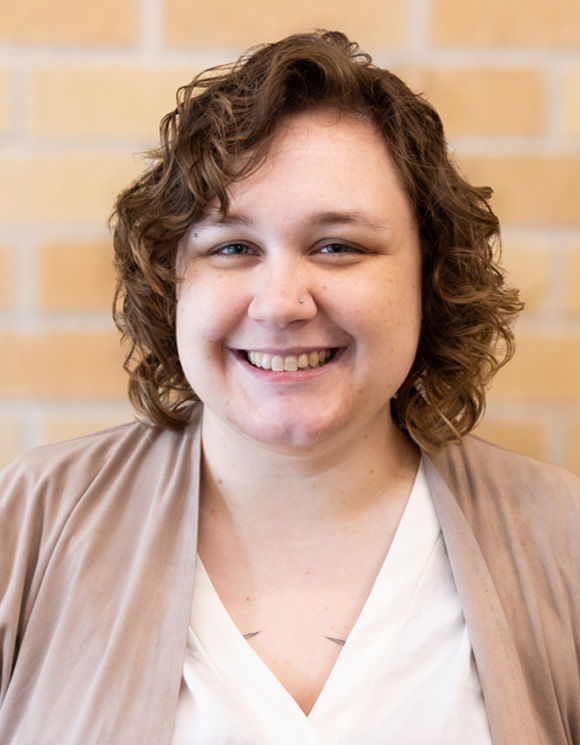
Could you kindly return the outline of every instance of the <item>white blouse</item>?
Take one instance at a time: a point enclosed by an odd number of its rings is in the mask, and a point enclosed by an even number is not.
[[[219,598],[199,558],[197,565],[190,628],[172,745],[377,745],[392,741],[400,745],[445,745],[468,742],[472,745],[491,745],[492,741],[479,680],[467,630],[422,464],[393,542],[369,596],[311,712],[306,715],[240,633]]]

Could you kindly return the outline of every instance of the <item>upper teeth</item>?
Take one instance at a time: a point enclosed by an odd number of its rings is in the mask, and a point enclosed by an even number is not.
[[[247,354],[249,362],[253,365],[267,370],[278,371],[290,371],[294,372],[299,369],[314,368],[322,365],[330,359],[332,353],[330,349],[324,349],[317,351],[312,351],[308,353],[303,353],[297,356],[292,355],[284,357],[280,355],[250,351]]]

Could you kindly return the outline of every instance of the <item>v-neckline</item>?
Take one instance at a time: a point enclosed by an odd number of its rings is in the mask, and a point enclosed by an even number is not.
[[[412,490],[389,551],[366,601],[310,714],[306,715],[261,658],[247,642],[233,621],[215,590],[199,556],[197,560],[196,576],[190,625],[195,639],[202,647],[221,676],[243,701],[245,707],[273,741],[282,745],[293,745],[297,740],[306,745],[327,745],[347,735],[381,666],[392,649],[440,533],[439,523],[432,503],[423,467],[421,462]]]

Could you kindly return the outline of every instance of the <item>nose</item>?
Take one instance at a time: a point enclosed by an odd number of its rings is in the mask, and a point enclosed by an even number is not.
[[[248,310],[248,316],[253,320],[265,323],[279,328],[283,328],[295,322],[308,321],[315,317],[318,311],[312,292],[312,283],[308,272],[304,267],[298,266],[296,262],[280,261],[275,262],[255,277],[251,301]]]

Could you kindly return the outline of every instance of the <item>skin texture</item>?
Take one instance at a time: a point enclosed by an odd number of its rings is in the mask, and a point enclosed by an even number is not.
[[[389,402],[406,376],[416,354],[421,320],[420,251],[414,217],[382,141],[368,122],[325,109],[290,119],[278,134],[267,160],[256,172],[232,187],[229,213],[224,218],[213,209],[193,229],[180,248],[177,267],[184,279],[178,287],[177,336],[180,357],[187,378],[205,405],[202,426],[203,465],[200,496],[199,553],[222,602],[247,641],[306,713],[310,712],[343,646],[357,619],[387,553],[410,492],[419,460],[416,447],[393,425]],[[293,357],[324,348],[335,354],[325,366],[305,370],[274,372],[253,367],[245,357],[248,350]]]

